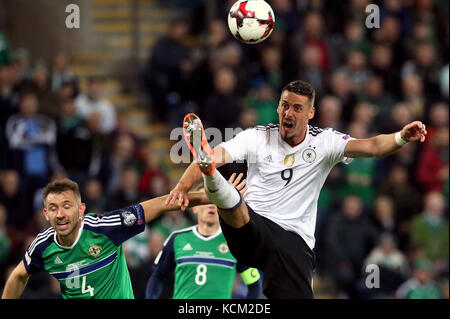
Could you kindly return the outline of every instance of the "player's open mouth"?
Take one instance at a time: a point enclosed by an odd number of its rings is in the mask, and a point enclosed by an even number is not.
[[[288,128],[288,129],[293,128],[294,124],[294,122],[290,120],[284,120],[282,124],[283,124],[283,127]]]
[[[56,225],[58,229],[67,229],[69,225],[69,222],[65,221],[67,222],[57,222]]]

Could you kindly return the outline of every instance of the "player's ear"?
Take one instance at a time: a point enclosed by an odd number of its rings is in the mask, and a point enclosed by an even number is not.
[[[193,212],[193,213],[197,215],[198,213],[198,207],[195,206],[191,208]]]
[[[46,220],[49,221],[49,219],[46,208],[44,207],[42,212]]]
[[[314,117],[315,113],[315,108],[316,107],[312,106],[309,111],[308,115],[308,119],[312,119]]]
[[[84,215],[86,208],[86,207],[85,203],[81,203],[79,206],[79,217],[81,220]]]

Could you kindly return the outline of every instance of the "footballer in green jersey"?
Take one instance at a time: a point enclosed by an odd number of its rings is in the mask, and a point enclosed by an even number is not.
[[[198,224],[172,233],[165,242],[162,250],[156,258],[152,275],[147,283],[146,298],[152,299],[159,298],[164,287],[165,279],[174,271],[175,278],[173,299],[231,299],[233,285],[237,271],[248,288],[247,298],[256,299],[262,294],[259,270],[241,265],[230,252],[225,238],[221,230],[216,206],[212,204],[207,204],[191,208],[198,218]]]
[[[36,238],[27,249],[23,259],[12,272],[5,285],[2,298],[19,298],[22,294],[31,275],[41,271],[46,271],[55,277],[60,282],[62,298],[119,298],[123,299],[134,298],[130,279],[122,247],[124,241],[144,230],[145,224],[156,218],[163,212],[178,209],[177,205],[166,206],[167,195],[142,202],[136,205],[99,215],[85,214],[86,206],[82,203],[78,185],[69,179],[63,179],[52,182],[45,187],[43,195],[44,203],[43,214],[49,222],[51,227],[38,234]],[[194,192],[189,195],[198,205],[210,203],[203,192]]]

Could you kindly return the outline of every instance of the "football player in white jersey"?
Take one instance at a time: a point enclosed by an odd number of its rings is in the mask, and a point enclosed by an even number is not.
[[[393,153],[409,142],[419,141],[424,142],[427,132],[424,124],[419,121],[415,121],[403,127],[401,131],[390,134],[383,134],[367,139],[354,139],[331,128],[324,129],[311,126],[307,123],[314,117],[315,90],[308,82],[294,80],[282,89],[278,107],[279,124],[248,129],[238,134],[232,139],[210,150],[200,119],[194,114],[187,114],[183,124],[184,134],[195,160],[187,169],[167,199],[166,204],[178,203],[183,210],[189,203],[187,194],[192,185],[203,176],[206,192],[210,201],[218,206],[222,230],[227,240],[230,250],[237,260],[249,266],[261,269],[264,273],[264,293],[269,298],[313,298],[312,277],[315,265],[313,248],[318,196],[327,176],[333,166],[340,162],[348,163],[355,157],[382,157]],[[215,168],[234,161],[244,159],[248,162],[247,184],[248,188],[243,201],[239,193]]]

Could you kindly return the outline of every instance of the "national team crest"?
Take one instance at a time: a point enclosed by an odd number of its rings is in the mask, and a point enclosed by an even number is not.
[[[220,244],[218,248],[219,252],[221,252],[223,254],[227,253],[229,250],[228,246],[226,245],[228,244],[223,243],[221,244]]]
[[[302,154],[302,157],[305,162],[311,163],[315,161],[316,157],[316,153],[314,149],[312,148],[308,148],[304,150]]]
[[[287,168],[291,168],[293,165],[295,161],[295,154],[288,154],[290,155],[286,155],[284,160],[284,164]]]
[[[89,249],[88,252],[89,255],[95,257],[93,258],[97,258],[100,254],[101,250],[101,247],[93,244],[91,244]]]

